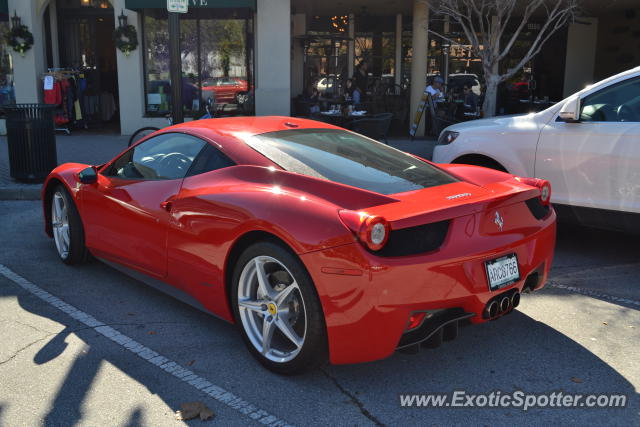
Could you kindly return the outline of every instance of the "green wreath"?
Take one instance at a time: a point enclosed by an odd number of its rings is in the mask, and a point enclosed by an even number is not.
[[[13,48],[14,51],[19,52],[23,57],[32,46],[34,42],[33,34],[29,30],[27,26],[23,25],[15,26],[9,31],[7,37],[7,41],[9,46]]]
[[[133,25],[128,25],[124,26],[121,26],[114,30],[113,37],[116,47],[126,55],[128,56],[132,51],[136,49],[138,45],[137,32]]]

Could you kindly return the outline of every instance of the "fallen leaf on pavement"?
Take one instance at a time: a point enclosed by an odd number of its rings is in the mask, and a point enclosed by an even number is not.
[[[214,413],[205,405],[201,402],[186,402],[181,405],[181,409],[176,412],[176,420],[189,420],[198,417],[203,421],[205,421],[213,417],[214,417]]]

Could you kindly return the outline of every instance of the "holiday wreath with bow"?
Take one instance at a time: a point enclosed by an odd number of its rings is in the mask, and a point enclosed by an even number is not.
[[[23,56],[32,46],[34,42],[33,34],[31,33],[26,25],[19,25],[12,28],[7,35],[7,43],[14,51],[18,52]]]
[[[137,32],[133,25],[124,25],[126,26],[121,26],[114,30],[113,37],[116,47],[126,55],[128,56],[131,52],[136,49],[138,45]]]

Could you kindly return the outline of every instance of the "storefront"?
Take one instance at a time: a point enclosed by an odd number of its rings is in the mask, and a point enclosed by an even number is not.
[[[49,82],[54,81],[59,87],[59,94],[55,94],[61,101],[56,112],[56,123],[59,129],[76,130],[78,129],[119,132],[119,98],[117,64],[114,41],[111,35],[115,23],[114,11],[109,2],[104,0],[58,0],[45,6],[43,13],[45,28],[46,69],[42,74],[43,79],[48,76]],[[43,80],[42,89],[45,100],[52,95],[51,90],[47,90]]]
[[[253,2],[205,2],[196,2],[196,7],[191,7],[188,13],[180,15],[180,56],[182,67],[182,104],[185,117],[197,117],[203,113],[203,105],[209,98],[218,105],[221,114],[253,114],[252,96],[253,82],[254,11]],[[127,7],[138,11],[142,29],[141,34],[143,57],[143,84],[145,91],[144,112],[148,117],[163,116],[171,112],[171,101],[168,14],[166,7],[157,7],[159,2],[141,1],[126,1]],[[237,7],[224,7],[232,4]]]
[[[446,76],[452,89],[457,80],[470,82],[479,93],[482,83],[480,61],[472,55],[459,29],[431,11],[427,0],[371,1],[245,0],[188,0],[188,13],[179,16],[180,73],[171,73],[169,23],[166,0],[0,0],[0,31],[9,31],[9,14],[18,16],[33,33],[33,47],[22,55],[0,43],[0,103],[43,101],[43,77],[50,72],[82,82],[82,90],[72,94],[81,106],[69,118],[69,129],[110,130],[128,134],[144,126],[164,127],[172,105],[171,75],[179,74],[181,85],[180,104],[186,120],[198,119],[209,99],[223,115],[286,115],[297,113],[296,99],[312,86],[329,96],[340,95],[347,78],[364,72],[372,101],[378,99],[372,109],[391,109],[403,127],[413,117],[429,75]],[[632,49],[623,47],[620,53],[606,41],[627,33],[613,24],[621,19],[630,27],[625,43],[637,36],[632,29],[640,16],[640,11],[629,2],[605,11],[595,0],[587,0],[587,8],[594,17],[582,17],[552,38],[543,50],[523,71],[532,75],[529,96],[556,101],[594,79],[633,66]],[[117,48],[112,32],[124,24],[132,26],[137,45],[128,52]],[[525,50],[528,38],[536,34],[535,21],[527,29],[517,47]],[[502,65],[507,68],[518,55],[514,50],[514,59],[506,58]],[[599,56],[610,58],[605,64],[595,60]],[[598,25],[598,16],[602,16],[602,25]]]
[[[10,0],[4,2],[5,11],[14,11],[33,34],[34,46],[23,55],[12,52],[8,56],[6,43],[0,44],[0,102],[14,102],[12,64],[17,60],[19,69],[24,72],[17,85],[18,102],[42,102],[45,98],[44,77],[52,78],[64,88],[59,96],[49,98],[61,101],[59,107],[60,128],[107,131],[111,129],[126,135],[143,126],[166,126],[166,115],[171,113],[172,98],[169,47],[168,15],[166,0],[36,0],[26,1]],[[255,115],[255,89],[257,8],[255,0],[190,0],[188,12],[179,16],[182,92],[181,103],[186,121],[203,115],[207,100],[211,100],[220,115]],[[132,31],[128,29],[129,38],[138,42],[130,51],[119,49],[114,40],[114,29],[131,25]],[[289,0],[276,0],[271,3],[286,5],[284,14],[278,14],[279,21],[290,21]],[[279,45],[280,57],[289,56],[289,47]],[[283,86],[290,80],[281,73],[278,77],[278,85]],[[0,30],[9,31],[9,24],[6,18],[0,22]],[[270,83],[268,78],[264,79],[264,89],[269,90]],[[73,105],[76,100],[81,106],[76,110]],[[289,61],[282,61],[288,69]],[[281,114],[288,113],[281,106]],[[278,90],[279,99],[284,92]],[[264,13],[267,20],[270,14]]]

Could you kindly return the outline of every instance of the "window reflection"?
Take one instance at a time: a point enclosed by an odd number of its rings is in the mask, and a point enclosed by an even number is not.
[[[203,113],[206,101],[212,98],[218,115],[253,114],[252,54],[253,23],[248,10],[204,9],[192,9],[180,19],[180,44],[182,67],[182,105],[186,116],[198,117]],[[169,59],[168,17],[166,11],[159,9],[147,9],[144,14],[146,112],[150,115],[164,115],[171,112],[171,93]]]

